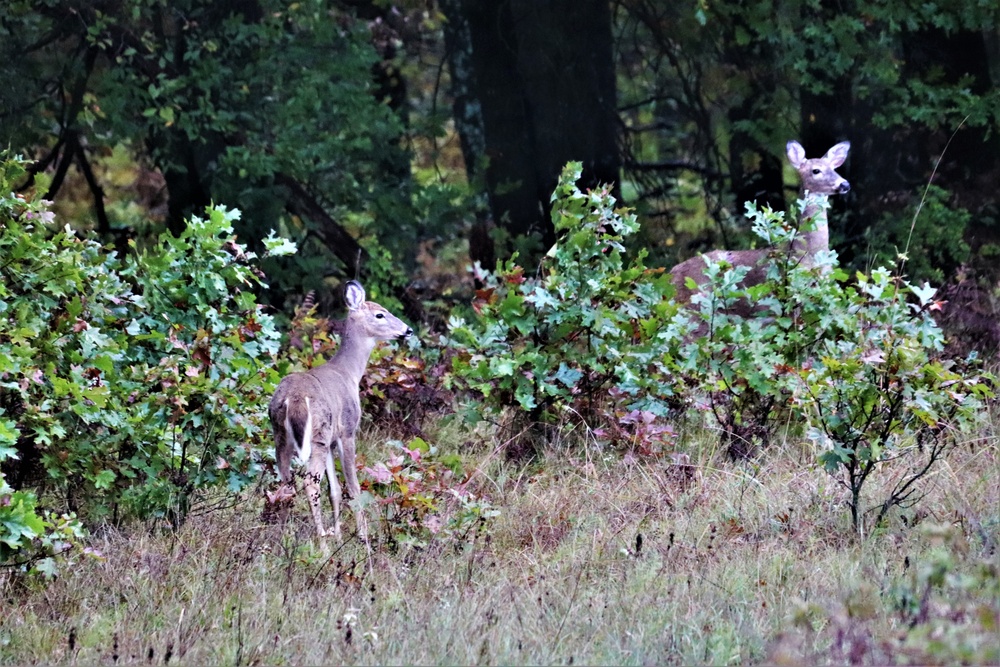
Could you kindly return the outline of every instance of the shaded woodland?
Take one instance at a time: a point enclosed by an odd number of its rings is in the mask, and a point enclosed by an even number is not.
[[[844,265],[863,268],[907,257],[907,274],[945,286],[986,315],[994,286],[997,212],[1000,39],[997,9],[988,3],[890,1],[866,4],[807,1],[679,5],[645,0],[565,2],[443,0],[439,3],[316,2],[116,0],[107,2],[13,2],[0,11],[5,88],[0,94],[0,136],[11,150],[37,159],[31,173],[75,220],[123,248],[127,238],[145,239],[162,227],[178,232],[186,217],[214,201],[243,209],[240,236],[254,244],[272,227],[301,241],[302,253],[272,269],[274,305],[289,308],[327,280],[371,276],[405,304],[409,316],[431,320],[422,302],[456,288],[441,281],[469,284],[466,265],[477,261],[486,270],[516,250],[528,265],[555,240],[548,205],[559,171],[571,159],[584,163],[583,187],[611,183],[620,202],[637,210],[644,227],[641,243],[663,267],[705,250],[751,243],[741,218],[747,200],[784,210],[795,194],[781,158],[785,141],[798,137],[811,154],[847,138],[853,145],[847,176],[855,186],[833,211],[832,239]]]

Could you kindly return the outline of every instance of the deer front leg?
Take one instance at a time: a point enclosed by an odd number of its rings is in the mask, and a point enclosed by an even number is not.
[[[339,443],[341,461],[347,489],[352,499],[356,501],[360,498],[360,487],[357,476],[356,457],[356,439],[352,436],[343,438]],[[358,534],[370,551],[371,547],[368,540],[366,519],[363,511],[358,511],[355,516]]]
[[[335,468],[332,449],[327,448],[325,461],[327,478],[328,478],[330,495],[334,510],[334,527],[333,532],[337,539],[341,540],[340,519],[341,490]]]

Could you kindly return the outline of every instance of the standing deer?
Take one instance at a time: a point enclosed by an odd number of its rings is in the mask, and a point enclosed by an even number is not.
[[[356,281],[346,283],[345,296],[349,312],[343,328],[340,345],[335,355],[324,364],[308,371],[290,374],[281,381],[270,403],[269,414],[274,434],[279,475],[282,484],[295,486],[290,469],[293,455],[306,465],[304,484],[319,537],[333,535],[340,539],[340,511],[341,491],[334,464],[334,455],[339,456],[348,492],[356,500],[361,489],[357,479],[355,438],[361,419],[360,386],[371,352],[379,341],[409,337],[413,330],[378,304],[366,301],[364,288]],[[321,510],[321,486],[324,474],[328,479],[334,511],[333,531],[325,531]],[[367,543],[367,526],[360,513],[356,518],[359,536]]]
[[[811,266],[817,253],[829,250],[829,233],[826,210],[826,201],[830,195],[847,193],[850,189],[850,183],[835,171],[846,159],[851,145],[847,141],[836,144],[821,158],[806,159],[804,148],[796,141],[789,141],[786,147],[787,157],[800,176],[801,184],[800,199],[807,201],[800,216],[800,229],[808,229],[809,225],[802,224],[812,219],[812,230],[801,232],[793,242],[790,250],[793,256],[799,256],[805,265]],[[765,248],[748,250],[713,250],[703,255],[690,258],[671,269],[672,281],[676,289],[676,302],[689,303],[695,291],[708,281],[705,274],[706,258],[717,262],[724,261],[733,266],[750,266],[750,270],[740,284],[744,287],[760,284],[766,279],[766,269],[769,250]],[[694,291],[686,285],[687,277],[692,278],[697,286]]]

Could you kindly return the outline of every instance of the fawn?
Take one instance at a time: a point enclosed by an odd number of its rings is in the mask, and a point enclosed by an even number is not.
[[[294,486],[290,468],[293,455],[306,466],[304,483],[318,535],[324,537],[331,534],[340,539],[340,511],[341,491],[334,464],[334,454],[340,458],[347,489],[352,498],[357,499],[360,493],[356,464],[356,434],[361,420],[360,385],[371,353],[378,342],[407,337],[413,333],[411,328],[378,304],[366,301],[364,288],[356,280],[346,283],[345,296],[349,311],[337,353],[324,364],[305,372],[292,373],[281,381],[270,403],[269,414],[275,440],[279,476],[282,484]],[[328,478],[334,513],[333,531],[325,531],[321,510],[321,486],[324,474]],[[368,544],[366,521],[360,513],[356,518],[359,536]]]

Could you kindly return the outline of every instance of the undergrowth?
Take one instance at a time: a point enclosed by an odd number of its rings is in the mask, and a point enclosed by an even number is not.
[[[850,530],[845,493],[815,464],[800,464],[802,442],[786,441],[752,464],[734,465],[695,435],[673,456],[624,458],[593,448],[546,452],[535,466],[519,468],[496,454],[502,444],[476,433],[445,429],[437,446],[458,456],[470,489],[498,510],[485,531],[391,543],[380,532],[370,563],[359,540],[324,546],[314,541],[302,500],[286,525],[260,522],[261,488],[229,509],[192,517],[175,532],[153,525],[125,532],[108,527],[86,542],[99,557],[80,560],[45,587],[23,578],[5,578],[2,591],[7,612],[0,621],[0,664],[94,662],[222,664],[740,664],[749,663],[820,664],[910,662],[997,662],[995,635],[1000,612],[997,544],[1000,534],[997,446],[958,449],[928,481],[928,499],[914,512],[895,512],[879,531],[861,542]],[[400,445],[371,430],[362,439],[367,466],[394,456]],[[474,437],[484,443],[470,450],[458,444]]]

